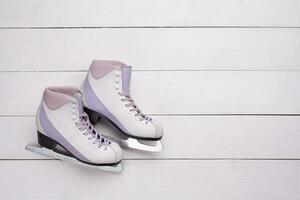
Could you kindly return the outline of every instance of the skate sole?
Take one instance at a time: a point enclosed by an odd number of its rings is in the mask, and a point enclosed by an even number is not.
[[[38,154],[61,160],[61,161],[73,164],[80,166],[97,169],[110,172],[122,172],[124,169],[122,163],[120,162],[116,164],[110,165],[98,165],[88,164],[84,162],[82,162],[77,159],[76,158],[61,154],[47,148],[39,146],[40,145],[27,145],[25,148],[26,150],[37,153]]]
[[[90,118],[95,118],[95,114],[96,116],[97,114],[99,118],[104,118],[111,124],[122,134],[126,137],[131,138],[138,139],[136,140],[153,141],[158,141],[162,139],[162,136],[157,138],[142,137],[136,136],[129,134],[124,131],[110,119],[107,117],[95,111],[89,109],[85,107],[84,106],[84,111],[88,114]],[[97,123],[93,120],[90,120],[96,123],[92,123],[93,125]],[[93,115],[94,115],[94,116],[90,116]]]

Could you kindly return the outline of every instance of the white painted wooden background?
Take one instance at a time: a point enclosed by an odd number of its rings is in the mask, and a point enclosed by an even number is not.
[[[0,199],[152,199],[259,200],[300,200],[300,4],[300,0],[164,0],[160,1],[138,0],[85,0],[0,0],[0,179]],[[144,111],[163,122],[165,130],[164,142],[165,149],[162,153],[154,154],[125,150],[125,171],[121,174],[112,174],[78,167],[42,157],[23,150],[26,144],[36,142],[34,115],[44,87],[51,85],[80,85],[91,61],[96,58],[121,60],[134,66],[132,85],[133,96]],[[113,134],[113,130],[104,122],[98,129]]]

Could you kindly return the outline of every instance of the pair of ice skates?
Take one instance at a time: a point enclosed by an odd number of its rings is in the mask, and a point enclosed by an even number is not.
[[[120,146],[147,151],[158,152],[162,150],[161,139],[164,131],[158,122],[142,113],[131,97],[130,92],[130,83],[132,68],[118,61],[93,61],[91,65],[81,90],[73,87],[49,87],[45,89],[36,117],[38,140],[39,145],[28,145],[25,149],[41,154],[53,157],[58,159],[85,166],[94,167],[104,170],[118,172],[123,170],[122,162],[122,150]],[[92,124],[96,124],[102,116],[104,118],[119,130],[119,138],[108,138],[95,129]]]

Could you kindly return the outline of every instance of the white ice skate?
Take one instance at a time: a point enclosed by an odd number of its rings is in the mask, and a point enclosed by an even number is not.
[[[90,67],[89,71],[82,88],[84,105],[92,123],[96,123],[101,117],[105,118],[119,130],[121,138],[116,141],[122,146],[146,151],[157,152],[162,150],[162,145],[161,140],[163,133],[163,129],[158,122],[142,113],[142,112],[135,103],[130,94],[130,81],[132,68],[118,61],[93,61]]]
[[[122,150],[118,144],[109,140],[94,129],[90,122],[87,114],[83,110],[81,97],[81,93],[78,89],[71,87],[50,87],[45,89],[42,100],[38,110],[36,118],[38,139],[39,145],[27,145],[26,149],[34,152],[78,165],[91,167],[107,171],[118,172],[124,171],[121,163],[122,155]]]

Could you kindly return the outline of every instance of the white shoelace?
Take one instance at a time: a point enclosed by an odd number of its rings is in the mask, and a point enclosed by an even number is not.
[[[128,103],[124,105],[127,107],[131,107],[130,112],[136,112],[135,115],[135,116],[139,118],[140,122],[141,121],[145,120],[146,121],[146,125],[150,120],[151,122],[152,118],[147,116],[148,115],[143,114],[142,112],[135,103],[131,96],[126,95],[122,93],[119,93],[120,96],[123,96],[122,101],[126,102]]]
[[[94,144],[98,143],[98,148],[99,148],[103,145],[105,146],[105,150],[111,142],[107,139],[102,136],[93,126],[90,122],[89,119],[88,115],[84,112],[80,114],[79,115],[80,122],[76,122],[77,127],[78,125],[79,130],[84,131],[84,130],[86,131],[82,134],[86,136],[89,135],[89,140],[93,140],[93,144]]]

